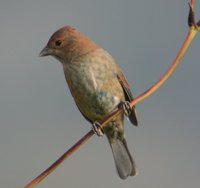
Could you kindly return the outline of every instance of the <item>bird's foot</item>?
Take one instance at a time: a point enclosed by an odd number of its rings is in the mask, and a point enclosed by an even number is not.
[[[129,102],[127,101],[123,101],[125,102],[120,103],[120,107],[121,105],[124,111],[124,114],[128,117],[129,117],[132,111],[132,108]]]
[[[92,124],[92,128],[95,134],[98,136],[102,137],[104,133],[103,132],[101,128],[101,124],[97,121],[96,121]]]

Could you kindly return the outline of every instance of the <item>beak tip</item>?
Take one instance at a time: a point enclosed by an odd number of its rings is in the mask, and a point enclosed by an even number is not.
[[[43,55],[41,53],[37,56],[42,57],[43,57]]]
[[[50,52],[48,47],[47,46],[44,48],[43,49],[39,54],[39,57],[42,57],[50,55]]]

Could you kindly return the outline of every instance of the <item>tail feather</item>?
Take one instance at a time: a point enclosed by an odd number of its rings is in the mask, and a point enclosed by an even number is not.
[[[128,149],[127,144],[125,139],[121,140],[119,139],[117,139],[113,141],[109,141],[112,151],[116,167],[118,173],[120,178],[122,179],[126,179],[129,176],[134,176],[136,173],[135,165],[133,160]]]

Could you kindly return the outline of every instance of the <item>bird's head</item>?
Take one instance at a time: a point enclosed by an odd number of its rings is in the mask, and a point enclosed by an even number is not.
[[[81,55],[83,55],[97,48],[97,46],[94,42],[71,26],[65,26],[55,32],[50,38],[47,44],[40,53],[39,55],[40,57],[45,56],[52,56],[59,60],[62,63],[67,62],[65,63],[71,62],[75,58]]]

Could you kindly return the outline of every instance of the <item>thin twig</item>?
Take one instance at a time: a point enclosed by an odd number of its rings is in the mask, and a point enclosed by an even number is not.
[[[194,8],[195,0],[190,0],[190,3],[193,10]]]
[[[142,101],[147,97],[155,92],[169,77],[172,74],[179,63],[181,59],[185,53],[187,49],[196,35],[199,29],[196,23],[193,22],[195,22],[194,15],[194,4],[195,0],[190,0],[190,11],[188,20],[192,20],[189,25],[189,30],[183,43],[177,55],[169,68],[161,78],[161,79],[157,81],[154,85],[137,97],[132,101],[130,103],[131,106],[135,106],[138,103]],[[91,138],[94,133],[93,130],[91,130],[84,136],[75,144],[67,151],[55,162],[48,168],[33,180],[28,184],[23,188],[33,188],[37,185],[47,176],[52,172],[67,158],[73,153],[90,138]],[[121,108],[111,114],[106,118],[102,121],[100,123],[102,128],[104,126],[115,117],[121,113],[123,113],[123,109]],[[192,19],[191,15],[192,16],[194,17]]]
[[[73,153],[82,145],[94,134],[93,130],[91,130],[76,143],[66,152],[57,160],[48,168],[32,181],[23,188],[32,188],[34,187],[48,175],[53,171],[67,158]]]

